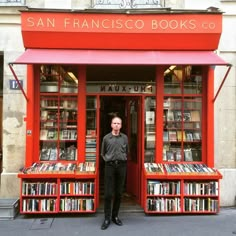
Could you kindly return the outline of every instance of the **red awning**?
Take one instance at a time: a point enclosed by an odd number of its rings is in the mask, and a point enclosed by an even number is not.
[[[97,65],[224,65],[229,67],[215,96],[214,101],[215,101],[222,87],[231,68],[230,64],[226,62],[215,53],[211,51],[152,51],[130,50],[79,50],[57,49],[28,49],[14,62],[9,64],[10,68],[24,95],[27,100],[28,99],[12,67],[12,64],[74,64]]]
[[[107,65],[229,65],[215,53],[211,51],[149,51],[127,50],[76,50],[54,49],[27,49],[16,61],[10,64],[72,64]]]

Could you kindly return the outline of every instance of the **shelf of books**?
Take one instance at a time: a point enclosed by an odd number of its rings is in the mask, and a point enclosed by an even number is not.
[[[40,161],[52,161],[61,160],[72,161],[77,160],[77,96],[57,96],[41,95],[40,98],[41,103],[40,110],[40,141]]]
[[[197,97],[174,97],[165,97],[164,104],[163,131],[163,161],[202,161],[201,152],[202,142],[201,133],[201,104],[201,98]]]
[[[182,161],[187,162],[196,161],[202,161],[202,120],[203,106],[202,101],[203,97],[202,88],[202,71],[201,67],[193,66],[175,66],[164,76],[164,91],[163,114],[163,161]]]
[[[77,71],[76,67],[67,68],[67,66],[57,65],[40,65],[40,104],[39,141],[40,161],[55,161],[60,160],[69,161],[73,161],[77,160],[77,112],[78,86]]]
[[[95,162],[87,162],[78,164],[68,163],[56,163],[42,162],[40,163],[35,163],[31,166],[27,168],[22,168],[18,176],[21,180],[20,210],[21,213],[26,214],[34,214],[39,213],[43,214],[64,213],[92,213],[96,211],[96,187],[97,183]]]
[[[216,169],[207,167],[205,164],[193,164],[188,163],[184,164],[170,163],[163,164],[151,163],[144,163],[144,187],[145,191],[144,204],[144,209],[146,213],[151,214],[217,214],[219,211],[219,180],[223,177]]]
[[[96,120],[97,106],[97,101],[95,96],[87,96],[86,101],[86,128],[87,132],[86,133],[86,138],[85,153],[86,161],[94,161],[96,160],[97,152],[97,141],[96,128],[96,124],[97,118]]]

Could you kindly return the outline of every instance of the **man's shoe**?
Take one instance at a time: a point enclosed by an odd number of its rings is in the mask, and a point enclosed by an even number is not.
[[[122,221],[117,217],[113,217],[112,220],[116,225],[121,226],[123,225]]]
[[[108,228],[110,224],[110,220],[106,219],[105,219],[101,227],[102,230],[104,230]]]

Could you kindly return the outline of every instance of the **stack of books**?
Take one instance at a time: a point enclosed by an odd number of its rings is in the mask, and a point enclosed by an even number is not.
[[[95,173],[95,162],[88,162],[76,164],[77,163],[57,163],[44,162],[40,163],[33,163],[32,166],[28,167],[24,167],[20,169],[20,172],[23,174],[47,174],[51,173],[56,174],[54,173],[62,174],[89,173]]]
[[[94,162],[83,162],[85,163],[80,163],[77,165],[76,172],[77,174],[90,173],[95,173],[96,168],[95,167],[96,163]]]
[[[217,175],[218,173],[216,169],[214,168],[207,167],[205,164],[201,164],[179,163],[170,163],[166,164],[150,163],[144,163],[144,167],[147,173],[150,174],[171,174],[169,175],[178,174],[176,175],[183,174],[194,174],[194,175],[198,174],[202,174]]]
[[[144,165],[145,169],[148,174],[164,174],[165,172],[164,173],[164,168],[163,164],[151,163],[144,163]]]

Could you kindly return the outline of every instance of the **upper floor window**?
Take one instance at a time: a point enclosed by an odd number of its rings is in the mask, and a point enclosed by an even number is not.
[[[151,8],[160,8],[165,7],[165,0],[92,0],[92,8],[101,9],[132,9]]]
[[[24,5],[25,4],[25,0],[0,0],[0,5],[1,5],[10,6],[8,5],[13,6]]]

